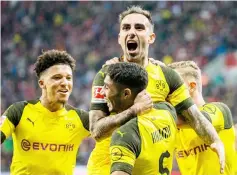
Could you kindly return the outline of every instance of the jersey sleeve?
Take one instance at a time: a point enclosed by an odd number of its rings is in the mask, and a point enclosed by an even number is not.
[[[107,114],[109,114],[109,110],[105,99],[103,94],[101,94],[101,91],[104,85],[104,81],[107,69],[108,69],[108,66],[104,66],[96,75],[93,81],[92,87],[91,102],[90,106],[90,110],[100,110],[106,113]]]
[[[132,174],[132,170],[134,166],[136,159],[139,155],[141,150],[141,140],[137,123],[137,118],[134,118],[124,125],[113,132],[111,142],[110,149],[111,169],[111,174],[115,171],[121,171],[125,172],[129,174]]]
[[[177,114],[181,114],[182,111],[187,109],[194,104],[193,101],[190,96],[188,90],[185,85],[183,81],[177,72],[175,72],[172,68],[165,66],[161,66],[161,68],[165,76],[167,82],[169,86],[170,90],[169,94],[166,100],[172,104],[175,108],[177,112]]]
[[[1,143],[13,133],[20,120],[25,106],[26,106],[27,102],[19,102],[12,104],[3,114],[1,117],[0,129],[1,131]]]
[[[224,129],[230,129],[233,125],[232,115],[230,110],[228,106],[223,103],[216,102],[214,103],[210,103],[206,104],[200,108],[201,111],[204,115],[212,124],[217,131],[217,132]]]

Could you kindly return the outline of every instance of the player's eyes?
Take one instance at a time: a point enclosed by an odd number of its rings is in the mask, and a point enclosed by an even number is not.
[[[67,77],[67,80],[72,80],[72,77]]]
[[[135,28],[138,30],[144,30],[146,28],[142,25],[137,25]]]
[[[130,28],[130,26],[123,26],[122,29],[125,30],[129,30]]]
[[[62,78],[60,76],[56,76],[54,77],[53,78],[53,79],[58,80]]]

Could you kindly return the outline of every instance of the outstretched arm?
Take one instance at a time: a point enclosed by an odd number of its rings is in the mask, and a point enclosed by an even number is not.
[[[107,117],[105,113],[103,111],[99,110],[92,110],[89,112],[90,126],[90,130],[92,137],[96,139],[97,140],[99,140],[105,137],[110,136],[115,129],[124,124],[131,119],[137,116],[137,114],[145,111],[151,109],[153,105],[152,100],[148,93],[144,90],[138,94],[134,102],[133,106],[132,106],[126,110],[118,114],[112,115]]]

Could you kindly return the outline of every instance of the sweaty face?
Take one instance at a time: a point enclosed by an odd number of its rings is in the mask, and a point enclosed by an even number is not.
[[[125,18],[121,21],[120,30],[118,41],[122,48],[124,53],[125,58],[130,62],[141,62],[138,60],[145,57],[148,53],[149,41],[150,37],[153,33],[151,31],[151,25],[148,19],[143,15],[134,13],[135,14],[130,14],[124,17]]]
[[[46,95],[47,100],[52,103],[66,103],[72,91],[73,85],[73,79],[72,70],[70,66],[66,65],[54,65],[46,70],[41,76],[41,80],[43,84],[43,86],[41,87]]]
[[[102,92],[105,97],[105,98],[107,101],[107,105],[109,109],[110,112],[119,112],[122,108],[121,99],[121,95],[117,87],[116,86],[115,82],[114,84],[113,82],[108,75],[105,78],[104,82],[104,86]]]

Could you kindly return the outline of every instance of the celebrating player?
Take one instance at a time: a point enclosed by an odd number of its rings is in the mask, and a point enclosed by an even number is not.
[[[202,93],[201,71],[195,62],[191,61],[183,61],[170,64],[168,66],[176,70],[180,74],[189,90],[190,95],[193,99],[195,103],[200,109],[204,115],[212,124],[215,128],[223,143],[225,148],[225,157],[226,163],[224,171],[224,174],[229,175],[233,175],[235,170],[237,163],[235,159],[235,135],[231,112],[229,108],[223,103],[218,102],[206,103],[203,98]],[[218,162],[218,158],[216,154],[211,150],[209,145],[204,142],[199,137],[190,126],[185,125],[181,125],[179,128],[176,141],[176,147],[175,152],[177,161],[182,175],[216,175],[220,174],[220,165],[216,162]]]
[[[72,107],[67,104],[68,99],[72,91],[73,85],[73,72],[75,65],[75,61],[66,51],[49,50],[39,56],[35,65],[35,71],[39,79],[38,82],[42,92],[41,97],[37,100],[17,102],[13,104],[4,112],[0,129],[1,131],[1,143],[3,143],[5,139],[12,135],[14,147],[13,157],[11,167],[11,174],[18,175],[26,175],[24,174],[34,175],[38,174],[43,175],[68,175],[73,174],[73,168],[75,167],[78,148],[82,140],[89,135],[89,129],[88,112],[78,109]]]
[[[174,146],[175,144],[175,137],[177,130],[175,122],[176,116],[175,109],[167,102],[154,103],[154,108],[148,112],[138,115],[138,117],[134,118],[113,132],[110,149],[111,167],[111,174],[116,175],[137,174],[135,175],[153,174],[157,174],[158,171],[161,174],[165,173],[170,174],[172,167]],[[120,113],[133,105],[136,95],[141,91],[146,88],[148,81],[147,73],[146,70],[137,64],[133,63],[127,63],[117,63],[110,66],[104,81],[104,87],[102,90],[106,100],[110,102],[108,106],[110,112]]]
[[[168,66],[152,64],[148,58],[148,53],[149,45],[155,41],[155,35],[153,31],[154,25],[149,12],[137,6],[134,6],[120,14],[120,31],[118,41],[122,48],[123,52],[123,57],[121,61],[137,63],[145,68],[148,73],[148,85],[146,89],[154,102],[163,102],[168,101],[174,106],[178,114],[184,116],[186,120],[202,139],[206,141],[208,144],[212,144],[212,148],[217,151],[221,166],[221,172],[224,168],[224,148],[222,143],[214,128],[202,114],[192,100],[183,82],[177,73]],[[109,112],[108,107],[113,103],[109,101],[107,107],[107,101],[97,92],[100,92],[104,84],[105,73],[107,68],[106,65],[103,69],[99,71],[94,80],[93,84],[92,93],[91,108],[89,113],[90,121],[90,130],[93,137],[98,140],[94,149],[91,154],[88,164],[88,173],[93,175],[100,174],[109,174],[110,166],[109,155],[110,133],[112,132],[118,127],[124,124],[144,109],[145,104],[137,105],[136,100],[135,100],[134,105],[124,111],[117,114],[111,114],[108,118]],[[144,94],[137,94],[143,97],[148,95]],[[148,103],[148,108],[150,108],[150,103]]]

